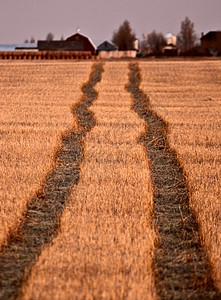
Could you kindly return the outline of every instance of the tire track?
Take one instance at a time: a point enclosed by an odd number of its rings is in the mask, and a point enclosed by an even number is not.
[[[79,182],[80,164],[83,158],[84,149],[83,144],[84,137],[96,123],[92,112],[88,110],[92,103],[98,95],[94,88],[97,83],[101,80],[101,75],[103,71],[103,66],[100,62],[92,65],[92,70],[88,82],[85,83],[82,88],[83,95],[78,104],[72,107],[72,114],[77,117],[78,126],[78,131],[71,130],[67,132],[62,136],[60,148],[55,155],[54,167],[47,175],[41,191],[30,202],[28,206],[22,222],[17,232],[11,235],[8,240],[8,244],[2,247],[0,255],[0,299],[5,299],[16,298],[19,294],[20,287],[23,281],[27,280],[33,265],[40,254],[43,246],[50,243],[57,233],[59,228],[59,220],[69,195],[73,186]]]
[[[167,124],[151,110],[148,98],[139,87],[141,80],[140,70],[137,64],[130,63],[129,68],[129,83],[126,88],[132,95],[134,100],[132,108],[137,112],[139,116],[145,120],[147,127],[145,134],[140,137],[140,141],[144,144],[150,163],[151,174],[154,188],[154,219],[155,227],[158,233],[158,240],[156,245],[154,266],[155,270],[157,292],[162,299],[218,299],[220,296],[216,290],[213,282],[211,278],[211,272],[206,255],[203,250],[200,244],[200,236],[196,220],[189,210],[188,188],[180,165],[175,152],[170,149],[169,143],[167,137],[168,131]]]

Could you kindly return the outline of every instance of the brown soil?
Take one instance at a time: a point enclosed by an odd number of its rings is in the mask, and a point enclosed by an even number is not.
[[[220,296],[216,290],[213,282],[211,278],[211,269],[206,255],[202,248],[197,223],[195,218],[189,209],[188,188],[180,165],[175,152],[171,150],[167,139],[168,133],[167,124],[156,113],[151,110],[148,97],[140,90],[141,76],[138,65],[132,63],[129,65],[130,73],[129,75],[130,81],[126,89],[132,94],[134,100],[133,109],[137,112],[139,116],[145,120],[147,126],[146,133],[140,137],[140,141],[144,144],[150,162],[151,174],[154,187],[154,219],[155,225],[158,235],[158,241],[156,245],[156,249],[154,265],[156,278],[156,288],[159,295],[162,299],[218,299]]]
[[[6,246],[3,246],[0,255],[0,299],[8,299],[17,297],[21,286],[22,282],[26,280],[34,263],[41,252],[44,245],[49,244],[58,232],[60,216],[64,208],[70,194],[72,186],[78,184],[80,168],[80,163],[83,158],[83,139],[86,134],[95,124],[95,120],[92,113],[87,109],[97,97],[97,93],[93,88],[101,79],[101,74],[103,70],[102,64],[98,63],[94,65],[88,82],[83,85],[82,89],[83,95],[78,105],[75,105],[72,110],[74,115],[76,115],[79,125],[79,129],[77,132],[73,130],[66,133],[62,136],[61,145],[55,156],[54,167],[46,177],[42,190],[31,200],[28,206],[22,222],[17,232],[12,234],[9,238]]]

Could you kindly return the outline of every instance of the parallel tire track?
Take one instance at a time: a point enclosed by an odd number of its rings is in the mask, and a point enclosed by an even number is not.
[[[200,244],[200,237],[196,220],[189,210],[188,188],[180,165],[175,152],[170,149],[169,143],[167,137],[167,124],[156,113],[151,110],[149,100],[139,87],[141,80],[140,70],[137,64],[130,63],[129,68],[129,83],[126,88],[132,94],[133,100],[133,108],[141,118],[145,120],[147,127],[145,134],[140,137],[140,141],[144,144],[147,154],[150,160],[151,175],[154,188],[154,222],[159,238],[156,247],[154,266],[156,277],[156,286],[159,296],[163,299],[220,299],[210,275],[211,273],[207,258]]]
[[[70,130],[62,136],[61,145],[55,156],[54,168],[47,175],[41,192],[32,199],[28,206],[22,222],[17,232],[9,237],[7,246],[3,246],[0,255],[0,299],[5,299],[16,298],[19,294],[20,289],[22,282],[26,280],[30,272],[33,265],[40,254],[43,246],[50,243],[57,233],[59,226],[59,218],[64,208],[72,187],[78,183],[80,170],[80,163],[82,160],[84,151],[83,146],[83,139],[86,134],[96,123],[92,112],[88,109],[91,105],[98,95],[94,87],[101,79],[103,68],[102,63],[93,64],[89,80],[83,85],[82,89],[83,95],[79,103],[72,108],[73,115],[76,115],[79,126],[79,131]]]

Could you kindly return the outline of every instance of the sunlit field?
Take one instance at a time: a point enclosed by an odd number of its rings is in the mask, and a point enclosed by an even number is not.
[[[157,284],[158,276],[156,255],[163,256],[162,264],[167,263],[167,258],[160,245],[163,239],[171,241],[166,234],[161,238],[156,223],[156,200],[157,189],[152,171],[155,163],[150,157],[147,143],[157,144],[156,160],[166,151],[170,159],[171,148],[176,152],[185,176],[184,185],[188,187],[191,210],[197,218],[203,247],[208,255],[215,284],[221,290],[221,217],[220,187],[221,165],[221,60],[215,60],[144,60],[138,60],[133,66],[142,77],[140,88],[149,97],[152,112],[146,97],[134,86],[134,98],[128,87],[128,82],[137,79],[129,76],[129,61],[107,61],[103,62],[83,61],[0,61],[0,173],[0,269],[4,264],[4,278],[0,277],[0,284],[6,281],[4,294],[13,286],[12,296],[24,299],[160,299],[160,293],[167,294],[163,284],[162,292]],[[189,268],[191,289],[183,292],[196,295],[204,283],[197,282],[189,257],[183,245],[177,259]],[[177,189],[179,183],[167,182],[168,174],[174,172],[175,164],[171,163],[170,172],[164,171],[166,164],[157,165],[164,177],[163,183],[174,198],[174,190],[170,191],[170,185]],[[182,296],[182,281],[176,290],[176,275],[168,274],[168,286],[172,295]],[[159,133],[164,131],[163,140],[169,139],[169,150],[157,141],[160,135],[147,138],[150,127],[156,126]],[[7,273],[12,259],[18,265],[17,248],[20,262],[26,254],[31,259],[24,262],[24,267],[17,276],[17,268]],[[30,215],[34,216],[25,235],[22,225]],[[158,117],[149,121],[155,111],[168,125],[168,132],[163,129],[165,125]],[[47,221],[42,217],[43,209],[39,209],[44,201],[47,207]],[[173,218],[180,224],[185,224],[181,211]],[[163,231],[174,232],[170,222],[164,226],[163,220]],[[147,104],[149,111],[139,110],[143,100]],[[30,214],[25,215],[26,209],[35,198]],[[168,220],[164,206],[160,212]],[[27,244],[30,253],[21,250]],[[181,244],[186,242],[185,237],[179,237]],[[191,240],[193,248],[200,245]],[[171,206],[171,199],[166,196],[168,201],[167,206]],[[142,119],[142,113],[148,115],[147,119]],[[47,238],[37,238],[44,233]],[[141,96],[135,101],[136,93]],[[9,256],[12,247],[13,257]],[[188,277],[180,271],[181,276]],[[0,287],[0,298],[3,293]],[[174,271],[177,265],[174,261]]]
[[[142,88],[149,96],[152,107],[169,125],[169,138],[171,145],[176,151],[182,166],[183,166],[189,188],[191,209],[195,212],[200,225],[205,246],[209,254],[217,284],[221,287],[221,201],[221,186],[220,182],[221,170],[221,70],[221,61],[184,61],[176,62],[169,61],[161,62],[141,63],[142,80]]]
[[[78,185],[74,190],[69,203],[62,217],[60,233],[54,241],[52,246],[44,250],[37,264],[34,268],[29,281],[24,287],[23,291],[26,299],[69,299],[73,298],[84,299],[153,299],[155,295],[154,282],[151,266],[153,253],[154,232],[152,226],[152,191],[147,160],[142,146],[137,143],[138,136],[144,131],[144,123],[131,109],[131,99],[129,94],[125,91],[124,86],[127,82],[127,63],[109,63],[105,65],[102,80],[96,88],[100,95],[91,108],[98,123],[85,138],[85,157],[81,169],[81,177]]]
[[[1,107],[0,116],[0,170],[1,174],[0,181],[0,247],[5,240],[9,232],[14,230],[17,227],[27,203],[30,199],[37,191],[41,187],[41,183],[53,163],[53,155],[57,147],[59,147],[59,142],[62,132],[75,125],[75,121],[70,109],[73,104],[79,99],[81,86],[88,78],[90,72],[91,62],[70,63],[58,62],[0,62],[0,103]]]

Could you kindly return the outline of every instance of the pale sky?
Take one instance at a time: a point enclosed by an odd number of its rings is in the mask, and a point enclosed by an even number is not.
[[[181,23],[187,15],[195,25],[195,31],[200,37],[201,31],[205,33],[211,30],[221,30],[221,0],[77,0],[0,0],[0,43],[23,43],[25,39],[30,40],[32,35],[36,40],[45,38],[48,32],[52,32],[55,39],[60,39],[62,35],[66,38],[76,32],[76,28],[80,27],[82,33],[90,37],[96,44],[105,40],[111,40],[114,31],[127,19],[130,23],[133,30],[135,31],[137,38],[141,38],[144,30],[147,34],[155,30],[164,34],[170,32],[176,35],[180,30]]]

